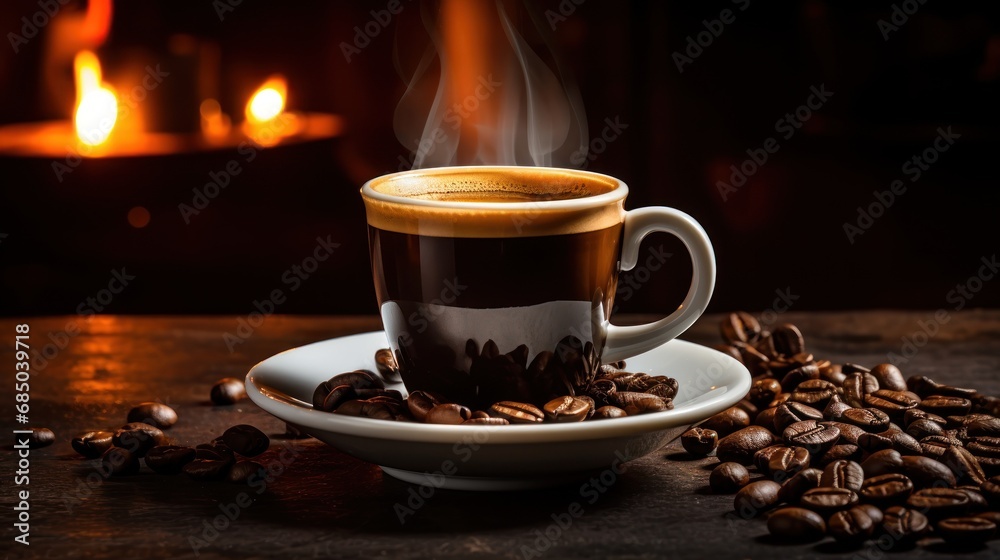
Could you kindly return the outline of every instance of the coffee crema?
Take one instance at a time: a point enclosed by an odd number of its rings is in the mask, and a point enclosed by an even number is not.
[[[565,169],[502,167],[478,167],[474,169],[450,168],[433,169],[390,175],[369,182],[362,191],[365,201],[369,225],[382,230],[414,235],[477,238],[530,237],[580,233],[605,229],[622,223],[624,212],[623,202],[628,190],[622,183],[611,177]]]

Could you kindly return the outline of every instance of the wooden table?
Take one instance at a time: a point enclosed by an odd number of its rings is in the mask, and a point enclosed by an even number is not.
[[[542,491],[489,494],[439,490],[401,526],[392,507],[407,500],[414,487],[384,475],[376,466],[355,460],[315,440],[272,440],[272,448],[260,461],[284,468],[245,508],[237,504],[247,487],[150,474],[104,479],[95,464],[76,455],[68,441],[84,429],[115,427],[123,423],[132,404],[157,399],[176,408],[181,419],[168,433],[177,442],[192,445],[210,440],[235,423],[250,423],[270,434],[282,434],[285,425],[247,401],[228,407],[212,407],[208,401],[209,387],[221,376],[241,377],[255,363],[279,351],[313,341],[379,328],[376,317],[269,317],[230,352],[222,334],[237,332],[236,317],[105,317],[43,318],[0,321],[8,378],[4,385],[6,425],[16,430],[11,401],[14,324],[30,323],[32,348],[39,351],[49,344],[47,363],[35,362],[31,378],[31,424],[53,428],[58,443],[30,454],[30,548],[13,542],[14,462],[6,458],[2,497],[7,557],[93,558],[240,557],[534,558],[787,557],[840,556],[883,557],[876,547],[845,553],[826,541],[811,545],[777,546],[769,541],[763,521],[737,519],[731,512],[731,496],[713,496],[706,490],[707,472],[716,459],[686,460],[677,442],[633,464],[593,504],[585,503],[583,516],[564,529],[551,529],[572,502],[581,500],[579,485]],[[1000,395],[1000,312],[994,311],[948,312],[949,319],[903,368],[905,375],[921,374]],[[872,365],[904,346],[903,336],[922,342],[920,321],[933,321],[934,312],[863,312],[859,313],[788,313],[779,318],[801,326],[810,350],[819,357]],[[718,316],[704,318],[683,337],[701,343],[716,343]],[[939,547],[911,551],[914,556],[947,557]],[[978,555],[1000,554],[1000,543],[995,541]]]

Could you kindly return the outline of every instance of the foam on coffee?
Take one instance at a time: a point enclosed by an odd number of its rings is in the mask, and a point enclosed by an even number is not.
[[[464,237],[517,237],[568,234],[599,230],[621,223],[624,213],[623,202],[628,189],[616,179],[599,174],[554,168],[479,167],[475,168],[438,168],[395,174],[373,180],[362,191],[370,225],[380,229],[409,234]]]

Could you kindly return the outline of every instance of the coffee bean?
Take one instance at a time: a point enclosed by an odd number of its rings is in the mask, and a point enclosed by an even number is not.
[[[246,460],[242,460],[237,462],[231,467],[226,475],[228,481],[235,484],[246,484],[252,481],[250,479],[262,480],[266,478],[267,469],[261,464],[254,461]]]
[[[183,465],[182,472],[195,479],[208,480],[214,480],[223,478],[235,462],[235,458],[232,451],[225,446],[208,444],[196,446],[194,459]]]
[[[815,462],[815,465],[821,468],[824,468],[836,461],[843,460],[858,462],[862,460],[864,454],[859,446],[851,444],[836,444],[821,456],[819,460]]]
[[[953,445],[962,443],[943,435],[941,436],[928,436],[920,439],[921,451],[923,455],[931,458],[938,459],[943,456],[946,450]]]
[[[749,415],[742,409],[738,407],[731,407],[723,411],[710,417],[700,424],[700,427],[715,431],[720,437],[724,437],[750,425],[751,421]]]
[[[800,447],[784,447],[770,457],[767,467],[767,472],[771,474],[774,479],[780,482],[789,478],[793,475],[804,469],[809,467],[810,457],[808,450]]]
[[[16,435],[15,439],[25,440],[26,438],[29,449],[38,449],[46,447],[55,442],[55,434],[51,429],[45,428],[31,428],[29,433],[25,438],[23,434]]]
[[[977,395],[970,399],[973,403],[973,411],[975,412],[988,414],[995,417],[1000,417],[1000,397],[985,395]]]
[[[134,422],[126,424],[114,432],[112,440],[114,446],[126,449],[137,458],[142,457],[153,447],[165,443],[165,438],[161,430],[149,424],[138,422]]]
[[[908,409],[904,414],[903,425],[907,427],[913,422],[920,419],[926,419],[945,427],[947,423],[945,419],[937,415],[929,413],[918,408]]]
[[[890,420],[887,414],[878,409],[868,408],[853,408],[843,412],[841,419],[842,422],[858,426],[866,431],[875,433],[882,432],[888,429],[890,425]]]
[[[863,500],[881,507],[903,503],[913,493],[914,489],[912,481],[904,475],[899,473],[891,473],[871,477],[865,480],[859,492]]]
[[[222,436],[222,441],[231,449],[235,452],[245,457],[254,457],[262,453],[268,449],[270,442],[268,436],[254,426],[244,424],[231,427],[226,430]]]
[[[592,410],[591,404],[582,399],[570,396],[564,396],[555,398],[544,405],[543,410],[546,416],[550,421],[557,422],[576,422],[585,420],[588,414]]]
[[[821,454],[831,448],[840,439],[840,430],[833,426],[822,425],[813,420],[808,420],[792,424],[783,431],[782,436],[789,445],[803,447],[813,454]]]
[[[444,403],[434,405],[427,413],[423,422],[434,424],[444,424],[457,425],[471,419],[472,413],[470,409],[464,406],[454,403]]]
[[[956,482],[955,476],[949,468],[940,462],[923,456],[903,456],[901,472],[911,479],[915,487],[919,489],[939,486],[956,487]]]
[[[909,497],[906,502],[907,507],[920,511],[930,519],[935,520],[946,518],[963,516],[969,512],[970,500],[967,494],[959,490],[950,488],[926,488],[916,492]]]
[[[744,466],[734,462],[724,462],[716,466],[712,471],[709,478],[709,483],[713,492],[720,494],[730,494],[736,492],[749,483],[749,472]]]
[[[952,471],[958,483],[968,483],[978,486],[987,480],[985,473],[979,463],[978,459],[969,451],[963,447],[959,446],[949,446],[938,460]]]
[[[843,384],[844,400],[853,407],[862,408],[866,406],[864,402],[864,397],[879,390],[879,385],[877,379],[869,373],[855,371],[846,374],[845,380]]]
[[[922,398],[928,397],[935,393],[935,390],[943,386],[927,376],[912,376],[906,380],[908,389]]]
[[[918,455],[923,452],[918,441],[906,433],[893,430],[888,430],[879,434],[865,433],[858,437],[858,444],[861,449],[868,453],[873,453],[880,450],[889,449],[894,449],[905,455]]]
[[[594,420],[618,418],[629,416],[624,410],[614,406],[603,406],[595,409]]]
[[[769,357],[751,345],[744,344],[742,345],[736,345],[741,354],[741,360],[754,377],[767,374],[769,370]]]
[[[731,461],[746,465],[752,464],[754,453],[775,443],[774,435],[768,429],[758,426],[748,426],[725,437],[720,440],[717,447],[717,456],[722,463]]]
[[[503,401],[493,404],[490,408],[491,416],[504,418],[513,424],[520,424],[541,423],[545,417],[544,412],[536,407],[530,404],[511,401]]]
[[[357,370],[340,374],[334,376],[327,381],[331,388],[341,385],[349,385],[356,389],[385,389],[383,381],[376,375],[371,372],[363,370]]]
[[[779,381],[773,378],[762,378],[754,381],[748,393],[747,398],[759,408],[767,407],[781,392],[781,385]]]
[[[609,379],[598,379],[593,381],[587,391],[587,395],[594,399],[595,403],[601,406],[607,406],[611,398],[617,391],[617,387],[613,381]]]
[[[771,445],[755,452],[752,459],[752,464],[762,473],[768,473],[768,467],[771,457],[785,449],[789,449],[789,446],[781,444]]]
[[[398,403],[402,404],[403,398],[400,391],[391,389],[356,389],[355,392],[357,399],[370,400],[377,398],[384,397]]]
[[[89,459],[97,458],[113,446],[112,439],[114,434],[109,431],[88,431],[74,437],[71,442],[73,449],[83,456]]]
[[[679,385],[676,379],[663,377],[655,378],[662,381],[646,389],[646,393],[665,399],[674,399],[676,396],[679,389]]]
[[[837,395],[836,387],[830,382],[819,379],[809,379],[798,384],[792,393],[790,400],[799,403],[821,408],[825,407],[833,397]]]
[[[384,378],[393,381],[401,381],[398,365],[393,355],[391,350],[387,348],[376,350],[375,357],[376,367],[380,375]]]
[[[638,415],[669,410],[673,408],[673,404],[671,399],[664,399],[656,396],[638,392],[620,391],[620,390],[610,397],[613,404],[621,408],[630,416]]]
[[[917,419],[909,424],[906,429],[906,433],[919,440],[929,436],[943,436],[945,432],[941,425],[929,419]]]
[[[858,364],[850,363],[846,363],[842,365],[842,369],[845,374],[860,373],[869,373],[872,371],[868,368]]]
[[[485,418],[471,418],[461,423],[464,425],[508,425],[511,423],[504,418],[496,418],[489,417]]]
[[[970,400],[965,398],[950,396],[932,395],[923,399],[918,406],[924,411],[945,417],[953,415],[965,415],[970,411],[972,404]]]
[[[993,508],[1000,508],[1000,476],[994,476],[989,479],[980,486],[980,491]]]
[[[776,407],[771,408],[766,408],[760,411],[753,421],[753,425],[764,427],[771,430],[775,429],[773,420],[776,412]]]
[[[777,406],[774,418],[774,428],[777,433],[781,433],[789,426],[795,423],[810,420],[819,421],[823,419],[823,414],[818,410],[806,404],[794,402],[789,402],[784,404]]]
[[[840,432],[840,439],[837,443],[843,443],[857,445],[860,436],[866,433],[863,429],[857,426],[837,421],[822,421],[818,424],[825,426],[836,427]]]
[[[820,486],[820,487],[806,491],[801,497],[799,502],[802,506],[822,514],[830,514],[836,511],[847,509],[858,503],[858,494],[852,490],[845,488],[833,488]]]
[[[786,323],[779,325],[772,330],[771,335],[771,343],[775,351],[778,355],[791,356],[805,352],[805,344],[803,336],[800,330],[794,325]]]
[[[970,437],[1000,437],[1000,419],[992,417],[978,418],[970,422],[965,426]]]
[[[734,508],[737,514],[746,519],[756,516],[774,507],[778,502],[778,494],[781,487],[778,483],[768,480],[760,480],[748,484],[738,491],[734,500]]]
[[[809,490],[818,487],[822,474],[821,469],[811,468],[806,468],[794,475],[783,483],[779,492],[779,501],[791,504],[797,504],[804,493]]]
[[[1000,473],[1000,438],[988,437],[975,437],[966,445],[966,449],[976,457],[985,474],[989,476],[995,476]]]
[[[866,478],[869,478],[881,475],[900,472],[903,467],[902,455],[897,450],[887,449],[870,454],[861,464],[862,468],[865,473]]]
[[[839,542],[856,544],[866,540],[873,535],[875,528],[875,523],[862,507],[853,507],[847,510],[835,512],[828,521],[828,533]]]
[[[427,414],[434,405],[444,402],[444,398],[435,393],[427,391],[418,390],[410,393],[406,401],[408,408],[411,413],[418,421],[423,422]]]
[[[735,342],[752,343],[758,339],[761,333],[761,324],[751,315],[744,312],[738,312],[736,313],[730,313],[721,323],[720,332],[723,340],[730,344]]]
[[[812,542],[820,539],[826,534],[826,524],[821,516],[810,510],[798,507],[785,507],[775,511],[768,517],[767,526],[771,535],[792,542]]]
[[[783,392],[787,393],[791,393],[801,384],[807,381],[814,380],[818,380],[819,376],[819,369],[813,364],[808,364],[793,368],[783,375],[781,379],[781,384]]]
[[[899,368],[892,364],[888,363],[881,363],[872,368],[870,373],[876,378],[881,388],[896,391],[907,391],[908,389],[905,378]]]
[[[718,443],[718,435],[714,430],[710,430],[699,427],[694,427],[685,432],[681,436],[681,443],[685,450],[689,453],[696,456],[705,456],[713,451]]]
[[[137,473],[140,467],[138,456],[127,449],[120,447],[111,447],[102,455],[101,459],[103,470],[112,476],[118,476],[129,475]]]
[[[862,503],[850,509],[856,509],[864,512],[872,520],[876,527],[882,524],[884,517],[882,510],[871,504],[866,504]]]
[[[840,488],[846,488],[855,491],[859,491],[864,480],[864,472],[860,464],[852,461],[840,460],[829,464],[824,470],[820,482],[821,486]]]
[[[165,404],[154,402],[146,402],[133,407],[129,412],[127,418],[127,422],[140,422],[152,425],[158,428],[163,429],[169,428],[177,422],[178,416],[175,410]]]
[[[156,446],[150,449],[145,458],[145,464],[152,470],[160,474],[176,474],[181,472],[183,466],[195,458],[196,451],[194,448],[170,445],[164,446]]]
[[[905,542],[916,540],[922,536],[928,531],[929,525],[928,519],[922,513],[900,506],[895,506],[885,510],[882,527],[889,535],[898,540]]]
[[[405,414],[401,405],[391,399],[384,399],[376,398],[374,399],[359,399],[346,401],[338,406],[334,411],[334,413],[341,415],[384,420],[400,420]]]
[[[228,405],[233,404],[247,397],[244,381],[240,379],[230,377],[226,377],[216,382],[212,387],[210,391],[210,399],[214,405]]]
[[[969,512],[980,512],[989,508],[989,504],[981,492],[979,486],[960,486],[956,489],[966,494],[969,498]]]
[[[977,514],[973,516],[978,518],[985,519],[992,522],[1000,528],[1000,512],[996,511],[985,511]]]
[[[818,370],[819,368],[820,378],[830,382],[839,387],[843,385],[846,375],[843,371],[842,366],[838,364],[832,364],[825,360],[821,363],[817,362]]]
[[[883,411],[892,419],[902,421],[906,411],[917,407],[919,403],[919,399],[912,398],[909,392],[880,389],[872,393],[865,395],[863,400],[866,407],[873,408]]]
[[[357,392],[351,385],[344,384],[332,388],[325,398],[322,399],[321,404],[318,408],[313,407],[327,412],[333,412],[341,405],[350,400],[355,400],[359,398]]]
[[[935,533],[947,542],[963,546],[982,543],[993,537],[996,533],[997,525],[992,521],[979,517],[957,517],[940,521],[935,527]]]

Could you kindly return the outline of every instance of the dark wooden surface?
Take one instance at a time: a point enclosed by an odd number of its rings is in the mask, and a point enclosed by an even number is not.
[[[237,328],[236,318],[205,317],[163,318],[99,317],[88,320],[72,317],[0,321],[8,379],[2,384],[6,427],[14,428],[12,387],[14,324],[29,322],[33,349],[51,343],[48,335],[74,323],[81,330],[42,368],[33,367],[31,381],[31,424],[53,428],[58,443],[31,453],[30,479],[31,517],[30,548],[13,542],[13,456],[5,452],[2,494],[5,557],[84,558],[239,557],[370,558],[580,558],[739,557],[743,558],[884,557],[874,545],[854,551],[837,550],[830,542],[780,547],[769,541],[763,521],[738,519],[731,512],[731,498],[706,492],[707,471],[716,459],[687,460],[676,441],[647,458],[635,461],[598,497],[580,495],[580,483],[543,491],[489,494],[438,490],[401,525],[393,506],[406,503],[415,487],[383,475],[378,467],[350,458],[315,440],[272,440],[272,448],[260,461],[282,471],[262,492],[222,482],[208,483],[144,472],[128,478],[103,479],[95,463],[78,457],[69,446],[71,436],[86,429],[119,426],[134,403],[156,399],[174,406],[181,419],[167,434],[177,442],[194,445],[214,438],[230,425],[249,422],[270,434],[281,434],[285,425],[247,401],[228,407],[211,407],[207,400],[211,383],[223,376],[242,377],[253,364],[279,351],[313,341],[378,328],[377,318],[308,318],[271,316],[231,353],[221,335]],[[991,394],[1000,394],[1000,311],[948,313],[949,320],[903,368],[905,375],[924,374],[954,384],[971,386]],[[933,312],[866,312],[848,313],[786,314],[780,318],[800,325],[810,350],[820,357],[866,364],[880,363],[933,316]],[[718,317],[705,317],[683,338],[715,344]],[[584,513],[563,530],[554,521],[576,501]],[[938,545],[897,555],[941,558],[951,556]],[[205,529],[227,508],[240,514],[219,531]],[[1000,554],[1000,541],[970,554],[985,556]],[[248,507],[233,506],[245,492],[253,499]]]

